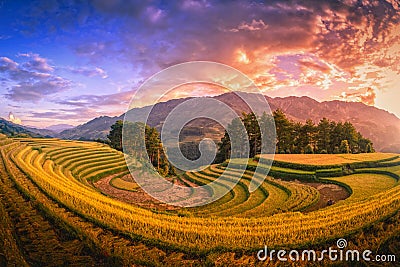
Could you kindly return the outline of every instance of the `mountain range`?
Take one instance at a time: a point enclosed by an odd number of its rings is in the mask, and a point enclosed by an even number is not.
[[[284,111],[291,120],[303,122],[308,119],[312,119],[316,124],[320,120],[325,117],[331,120],[344,122],[349,121],[366,137],[372,140],[377,151],[394,152],[400,152],[400,119],[393,114],[381,109],[358,102],[330,101],[319,102],[309,97],[296,97],[292,96],[280,98],[273,98],[265,96],[272,110],[280,109]],[[57,137],[68,139],[105,139],[112,125],[118,120],[123,120],[125,113],[120,116],[112,117],[105,116],[97,118],[77,127],[61,132]],[[173,109],[188,98],[175,99],[155,104],[148,120],[149,125],[160,129],[164,120]],[[227,93],[213,97],[229,106],[239,114],[242,112],[250,112],[249,107],[245,104],[243,100],[234,93]],[[192,127],[200,126],[214,128],[220,131],[220,137],[223,133],[222,128],[213,123],[198,120],[197,123],[191,122]],[[140,114],[152,107],[145,107],[132,110]]]
[[[281,109],[291,119],[295,121],[304,122],[308,119],[312,119],[316,123],[324,117],[334,121],[351,122],[362,135],[372,140],[377,151],[388,152],[400,152],[400,119],[393,114],[381,109],[358,102],[330,101],[319,102],[309,97],[293,97],[295,96],[273,98],[265,96],[270,106],[271,110]],[[121,115],[113,117],[103,116],[96,118],[84,124],[68,129],[64,130],[59,133],[52,131],[45,132],[45,134],[64,139],[76,139],[85,140],[106,139],[112,125],[118,120],[124,120],[125,113]],[[159,129],[169,113],[177,106],[189,98],[175,99],[155,104],[149,117],[148,124]],[[243,112],[250,112],[249,108],[240,97],[233,93],[226,93],[221,95],[213,97],[229,106],[239,114]],[[223,131],[222,127],[213,121],[197,119],[188,125],[192,128],[208,128],[212,129],[213,133],[211,138],[218,139],[223,136]],[[142,114],[153,107],[147,106],[147,107],[132,109],[133,114]],[[35,132],[35,129],[29,128],[29,131]]]
[[[49,130],[54,132],[59,133],[65,130],[70,129],[75,127],[73,125],[65,124],[55,124],[57,125],[52,125],[45,128],[47,130]]]
[[[42,137],[53,137],[55,136],[55,132],[44,129],[39,129],[31,127],[29,127],[17,124],[5,119],[1,118],[0,119],[0,132],[9,136],[21,136]]]

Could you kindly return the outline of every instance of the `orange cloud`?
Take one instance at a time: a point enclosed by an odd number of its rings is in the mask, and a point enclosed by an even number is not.
[[[244,51],[240,49],[236,51],[236,61],[240,63],[247,64],[251,63],[250,62],[250,60],[245,51]]]
[[[210,96],[214,96],[222,94],[231,91],[228,89],[220,86],[216,84],[206,83],[196,82],[198,83],[192,83],[184,84],[174,88],[160,98],[159,102],[169,101],[167,100],[182,98],[193,97]]]
[[[374,105],[375,103],[376,95],[375,91],[371,88],[368,88],[364,91],[366,92],[355,92],[353,93],[343,92],[340,96],[343,100],[355,102],[361,102],[367,105]]]
[[[318,63],[303,59],[298,61],[299,65],[304,69],[305,68],[307,68],[319,71],[325,73],[326,73],[330,72],[331,68],[328,66],[324,64],[318,64]]]

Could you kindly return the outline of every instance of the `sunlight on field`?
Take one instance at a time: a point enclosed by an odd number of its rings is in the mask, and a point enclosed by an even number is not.
[[[126,181],[120,178],[114,178],[116,179],[112,179],[110,182],[111,185],[119,189],[127,190],[130,191],[134,191],[138,189],[139,187],[137,183],[133,182]]]
[[[96,246],[111,254],[109,243],[113,243],[127,262],[138,256],[128,249],[131,239],[125,239],[124,235],[144,237],[151,244],[151,248],[141,243],[148,253],[151,249],[168,250],[167,246],[185,253],[205,253],[216,248],[222,248],[227,251],[247,251],[258,248],[265,243],[274,246],[289,243],[294,246],[300,246],[312,242],[345,235],[379,221],[399,209],[400,191],[396,188],[400,163],[395,154],[325,155],[276,155],[281,160],[314,164],[332,164],[363,161],[376,161],[368,165],[357,164],[365,169],[357,169],[356,163],[350,168],[330,168],[281,163],[272,167],[266,178],[264,173],[256,173],[257,179],[265,178],[258,189],[250,193],[249,188],[257,163],[251,159],[234,159],[231,163],[245,164],[247,169],[244,174],[234,165],[228,169],[225,164],[212,165],[201,171],[183,173],[174,178],[179,185],[196,186],[218,180],[215,190],[233,187],[228,193],[216,201],[205,206],[175,210],[160,209],[160,205],[142,197],[140,190],[129,193],[137,186],[125,177],[129,174],[123,154],[105,145],[93,142],[81,142],[52,139],[3,139],[0,148],[0,154],[5,166],[0,166],[2,180],[8,181],[8,190],[18,190],[11,185],[18,184],[22,194],[38,201],[53,218],[62,218],[67,228],[80,233],[89,241],[94,240]],[[318,188],[322,183],[326,189],[326,180],[338,181],[352,189],[353,195],[346,200],[327,206],[327,199],[323,200],[325,205],[315,210],[306,211],[320,202],[325,193]],[[117,194],[135,194],[135,202],[127,202],[115,195],[111,195],[94,187],[97,181],[104,181],[109,187],[124,188]],[[105,229],[113,230],[102,232],[106,242],[96,241],[97,234]],[[371,172],[367,174],[351,174],[358,171]],[[21,197],[21,206],[25,207],[25,198]],[[220,180],[221,172],[226,174]],[[142,207],[141,202],[149,205]],[[194,197],[203,197],[194,193]],[[58,207],[61,202],[64,208]]]
[[[288,162],[300,164],[321,165],[327,165],[342,164],[358,162],[365,161],[373,161],[386,159],[398,156],[398,154],[386,153],[365,153],[361,154],[276,154],[273,159],[276,161]],[[269,158],[265,155],[260,155],[261,158]]]
[[[374,174],[355,174],[351,175],[337,178],[332,178],[328,179],[338,181],[344,183],[348,185],[353,189],[353,193],[350,197],[343,201],[343,203],[353,202],[358,200],[367,198],[374,195],[385,191],[392,188],[397,185],[397,181],[391,177],[386,175]]]

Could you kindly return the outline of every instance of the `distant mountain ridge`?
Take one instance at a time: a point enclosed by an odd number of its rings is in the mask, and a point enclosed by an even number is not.
[[[296,121],[304,121],[309,118],[316,122],[325,117],[331,120],[338,121],[348,121],[352,123],[358,131],[362,133],[366,137],[372,140],[375,146],[378,151],[393,152],[400,152],[400,119],[393,114],[381,109],[358,102],[345,102],[337,100],[330,101],[318,102],[311,98],[307,97],[296,98],[290,97],[285,98],[277,98],[268,100],[281,109]]]
[[[55,124],[57,125],[52,125],[45,128],[45,130],[49,130],[54,132],[59,133],[65,130],[70,129],[75,127],[75,126],[67,124]]]
[[[106,139],[112,125],[118,120],[124,119],[122,114],[121,116],[117,117],[102,116],[94,119],[84,124],[63,131],[55,135],[55,137],[63,139],[89,140],[102,139]]]
[[[53,137],[55,134],[55,132],[43,129],[39,129],[16,124],[8,120],[1,118],[0,119],[0,133],[10,136],[23,135],[27,135],[33,137]]]
[[[295,96],[273,98],[265,96],[270,106],[271,110],[282,109],[291,120],[304,122],[308,117],[318,124],[318,121],[325,117],[331,120],[338,121],[349,121],[366,137],[372,140],[377,151],[396,152],[400,152],[400,119],[388,112],[380,109],[357,102],[329,101],[319,102],[309,97],[293,97]],[[101,138],[105,140],[112,124],[119,120],[123,120],[124,114],[114,117],[104,116],[96,118],[86,123],[70,129],[63,131],[55,137],[66,139],[78,139],[85,140]],[[149,126],[160,128],[167,115],[178,105],[189,98],[175,99],[155,104],[148,121]],[[214,98],[223,102],[234,109],[239,114],[242,112],[250,112],[249,107],[234,93],[226,93],[212,98]],[[151,108],[149,107],[138,108],[133,111],[139,114]],[[223,133],[221,128],[221,137]]]

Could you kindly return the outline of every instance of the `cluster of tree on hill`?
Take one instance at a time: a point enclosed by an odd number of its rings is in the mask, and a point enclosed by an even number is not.
[[[235,118],[228,126],[219,144],[215,162],[220,163],[229,158],[253,157],[259,153],[315,154],[364,153],[374,152],[373,143],[361,135],[350,122],[337,122],[324,118],[316,124],[309,118],[305,123],[290,121],[282,110],[278,109],[272,115],[262,114],[261,118],[252,113],[243,113],[241,118]],[[175,175],[175,169],[169,162],[164,150],[158,131],[153,127],[140,123],[127,123],[125,130],[126,137],[133,141],[129,146],[130,153],[141,159],[147,155],[153,165],[161,175]],[[110,146],[122,152],[123,147],[122,142],[123,121],[118,121],[112,126],[108,137]],[[248,154],[244,154],[245,148],[236,149],[236,154],[232,154],[231,140],[228,132],[240,140],[248,139]],[[189,159],[195,160],[199,157],[199,150],[185,151],[199,144],[184,144],[187,146],[181,146],[182,153]],[[146,153],[142,150],[143,146],[139,140],[145,140]]]
[[[350,122],[336,122],[325,118],[321,119],[317,125],[310,119],[306,120],[305,124],[293,122],[287,118],[283,111],[278,109],[273,114],[276,126],[277,138],[277,146],[276,148],[278,153],[317,153],[321,154],[354,153],[369,153],[374,152],[373,144],[372,141],[362,136]]]
[[[111,126],[111,130],[107,137],[110,140],[109,145],[115,149],[122,151],[123,149],[123,140],[122,138],[124,130],[124,138],[129,141],[129,145],[125,146],[125,152],[130,155],[134,155],[136,159],[144,159],[148,156],[149,159],[154,167],[162,176],[175,175],[175,168],[169,163],[161,142],[158,131],[154,128],[139,122],[133,123],[125,122],[125,127],[123,121],[120,120]],[[143,150],[145,144],[146,151]],[[145,143],[143,146],[143,139]]]
[[[234,158],[242,158],[253,157],[257,154],[260,154],[261,150],[266,153],[273,153],[274,151],[274,140],[272,140],[274,123],[273,117],[265,114],[265,113],[259,118],[253,113],[242,113],[242,117],[233,119],[229,125],[222,138],[220,143],[218,145],[218,153],[217,151],[215,162],[218,163],[222,162],[231,157]],[[229,132],[235,139],[236,151],[232,155],[231,137],[230,139]],[[244,142],[248,137],[248,144]],[[261,133],[263,133],[263,143],[262,140]],[[247,150],[249,153],[245,154]]]
[[[242,122],[246,129],[250,147],[249,153],[249,157],[253,157],[261,152],[263,144],[268,146],[271,142],[275,144],[275,153],[311,154],[316,153],[320,154],[357,153],[369,153],[374,152],[373,143],[368,139],[362,136],[350,122],[337,122],[324,118],[316,124],[309,118],[305,123],[290,121],[281,109],[274,111],[272,116],[264,114],[259,118],[253,113],[242,114],[241,121],[235,119],[229,124],[228,129],[218,145],[218,150],[216,158],[216,162],[221,162],[231,157],[231,143],[228,132],[232,132],[239,136],[245,134],[240,132],[239,125]],[[276,136],[275,140],[271,140],[271,130],[273,126],[273,122],[275,122],[276,132]],[[273,153],[270,146],[263,150],[265,153]],[[261,142],[261,134],[262,132],[265,142]],[[232,155],[232,157],[240,157],[240,155]]]

